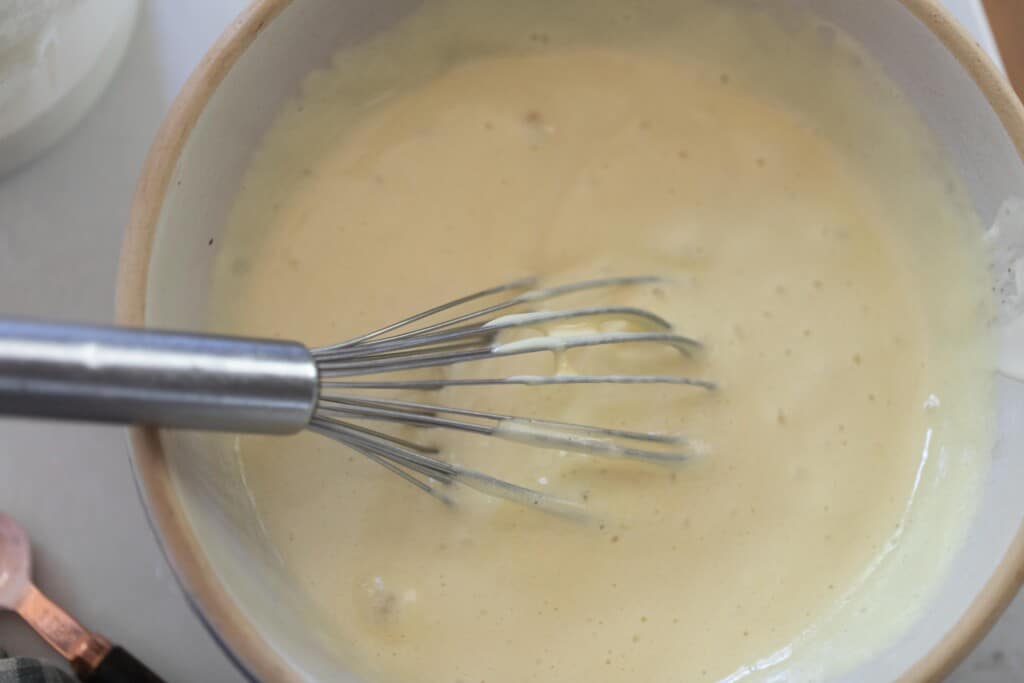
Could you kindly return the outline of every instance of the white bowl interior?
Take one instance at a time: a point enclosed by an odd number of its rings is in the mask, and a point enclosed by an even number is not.
[[[189,136],[166,195],[159,220],[149,276],[146,318],[149,325],[186,329],[202,327],[216,243],[252,153],[286,98],[295,94],[302,76],[325,63],[337,49],[356,43],[391,24],[416,4],[415,0],[295,0],[263,30],[227,74]],[[324,629],[290,586],[254,515],[228,437],[210,442],[179,433],[163,436],[175,484],[210,564],[241,610],[268,642],[304,679],[346,681],[343,665],[327,642]],[[1006,198],[1024,196],[1024,166],[993,109],[964,68],[926,25],[897,0],[854,3],[842,0],[776,0],[806,6],[858,39],[896,82],[922,114],[963,179],[983,225],[990,225]],[[982,502],[968,536],[935,600],[905,637],[843,680],[893,680],[928,653],[961,617],[998,566],[1024,519],[1024,498],[1016,491],[1024,476],[1024,456],[1014,455],[1024,444],[1024,421],[1013,419],[1024,412],[1024,387],[1008,380],[998,380],[999,419],[997,443]]]

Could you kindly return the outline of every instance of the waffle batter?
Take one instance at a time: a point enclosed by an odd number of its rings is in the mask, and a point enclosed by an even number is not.
[[[294,336],[316,344],[354,336],[447,299],[529,273],[554,283],[606,275],[661,274],[666,284],[621,288],[599,302],[647,307],[707,344],[707,352],[690,360],[649,348],[536,356],[449,371],[482,375],[606,371],[626,356],[634,372],[687,373],[720,381],[716,392],[680,387],[461,388],[429,399],[468,407],[604,425],[684,433],[706,444],[706,452],[679,469],[619,462],[440,432],[426,435],[454,461],[586,504],[595,521],[585,525],[469,493],[451,510],[365,459],[315,436],[241,439],[239,453],[270,543],[299,587],[319,606],[342,659],[371,681],[442,683],[615,682],[821,680],[857,664],[911,624],[962,537],[986,463],[991,426],[985,270],[979,233],[959,186],[915,114],[863,54],[833,28],[807,17],[772,13],[738,3],[449,0],[428,3],[412,17],[310,77],[254,159],[220,250],[211,325],[222,332]]]

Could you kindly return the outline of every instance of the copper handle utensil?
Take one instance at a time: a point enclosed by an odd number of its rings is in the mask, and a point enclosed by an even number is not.
[[[44,595],[31,581],[31,550],[29,540],[23,529],[8,515],[0,512],[0,608],[16,612],[52,647],[64,657],[81,680],[92,683],[161,683],[163,681],[122,648],[112,645],[106,638],[89,630]]]

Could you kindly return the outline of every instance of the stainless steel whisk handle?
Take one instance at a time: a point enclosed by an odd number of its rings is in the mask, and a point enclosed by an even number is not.
[[[299,431],[308,425],[318,401],[318,370],[309,350],[299,343],[124,328],[0,319],[0,414],[224,431],[286,434]]]

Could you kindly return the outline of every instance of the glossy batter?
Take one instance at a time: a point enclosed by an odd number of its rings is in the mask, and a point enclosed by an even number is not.
[[[456,296],[529,273],[554,283],[609,274],[662,274],[671,281],[567,301],[648,307],[708,345],[694,360],[645,348],[539,356],[449,371],[458,374],[603,371],[628,362],[634,370],[694,374],[721,382],[717,392],[677,387],[465,388],[429,398],[467,407],[688,434],[707,446],[706,452],[675,471],[438,432],[427,434],[454,461],[586,503],[596,521],[584,525],[471,494],[450,510],[368,461],[318,437],[241,439],[239,457],[268,538],[296,583],[321,608],[339,653],[370,681],[466,683],[820,680],[856,664],[905,629],[938,580],[968,521],[988,450],[990,425],[985,273],[979,235],[958,187],[916,116],[858,50],[828,25],[724,2],[516,2],[454,0],[430,3],[411,18],[312,77],[269,135],[242,188],[219,259],[211,325],[222,331],[285,336],[319,344],[350,337]]]

